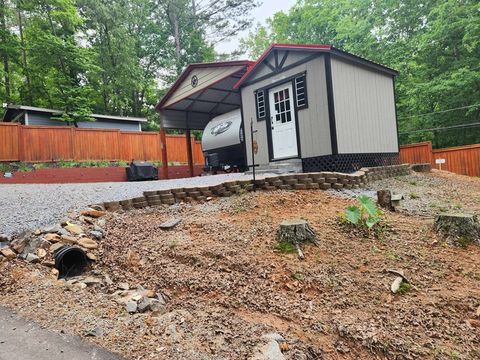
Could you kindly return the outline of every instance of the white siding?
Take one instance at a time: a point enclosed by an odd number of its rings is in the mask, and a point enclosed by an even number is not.
[[[396,124],[394,92],[394,85],[392,76],[379,73],[332,57],[332,76],[338,151],[340,153],[365,153],[398,152],[398,144]]]
[[[251,164],[250,120],[253,119],[254,129],[257,130],[255,137],[259,147],[258,153],[255,160],[257,164],[265,165],[269,163],[268,145],[267,136],[267,126],[270,126],[270,120],[257,121],[254,91],[299,73],[306,72],[307,78],[307,84],[308,108],[304,109],[298,111],[297,117],[299,132],[301,157],[304,158],[331,154],[331,148],[326,83],[324,57],[319,55],[319,57],[281,73],[275,74],[264,80],[242,88],[243,117],[244,121],[245,135],[248,163]],[[266,100],[268,103],[268,91]]]

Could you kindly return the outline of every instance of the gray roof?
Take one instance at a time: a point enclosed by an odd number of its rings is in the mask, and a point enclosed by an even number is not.
[[[23,111],[40,112],[44,113],[57,114],[61,114],[62,112],[61,110],[57,110],[37,107],[18,105],[8,105],[4,113],[3,117],[3,121],[10,121],[18,112]],[[147,118],[129,117],[111,115],[95,114],[91,114],[92,117],[96,119],[109,120],[122,121],[143,122],[147,122]]]

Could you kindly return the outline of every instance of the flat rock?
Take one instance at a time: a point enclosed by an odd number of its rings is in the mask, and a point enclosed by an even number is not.
[[[0,248],[0,252],[5,258],[10,259],[14,259],[16,256],[16,254],[12,249],[8,248],[2,248],[1,250]]]
[[[183,220],[179,218],[175,218],[167,221],[161,224],[160,225],[160,229],[165,230],[171,229],[178,225],[178,224]]]
[[[43,233],[58,233],[62,228],[60,224],[54,224],[56,225],[52,225],[44,227],[42,230]]]
[[[56,243],[50,246],[49,251],[50,253],[54,253],[55,252],[62,247],[66,245],[65,244],[58,242],[60,243]]]
[[[87,238],[82,238],[77,241],[77,243],[78,245],[85,248],[90,250],[99,248],[98,247],[98,243],[94,240]]]
[[[98,218],[103,216],[107,213],[106,212],[97,210],[95,209],[88,209],[81,212],[81,215],[90,217],[94,218]]]
[[[103,233],[99,231],[93,230],[92,232],[91,230],[89,234],[93,237],[98,240],[101,240],[103,237]]]
[[[121,282],[117,284],[117,287],[122,290],[129,290],[130,288],[128,283],[124,282]]]
[[[79,225],[70,223],[64,227],[64,229],[71,233],[76,235],[80,235],[80,234],[84,233],[84,232],[83,228]]]
[[[72,245],[77,244],[77,240],[76,238],[72,236],[68,236],[62,235],[60,241],[63,243]]]
[[[129,313],[136,313],[137,311],[137,303],[134,301],[128,301],[125,305],[125,310]]]
[[[38,263],[40,260],[40,258],[36,255],[32,253],[28,253],[26,256],[25,260],[31,263]]]
[[[10,242],[11,239],[10,236],[9,236],[5,234],[0,234],[0,242]]]
[[[265,345],[260,346],[256,348],[256,352],[252,358],[250,359],[253,360],[284,360],[285,358],[281,351],[280,347],[277,341],[273,340],[269,340]]]
[[[150,310],[151,306],[151,301],[148,297],[144,296],[139,302],[138,305],[138,312],[142,313],[146,311]]]
[[[60,236],[56,233],[48,233],[44,236],[44,240],[48,241],[52,243],[59,242],[60,240]]]

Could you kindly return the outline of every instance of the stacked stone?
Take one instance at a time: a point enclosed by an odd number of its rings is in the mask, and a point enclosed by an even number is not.
[[[221,196],[219,197],[226,196],[225,193],[227,191],[223,183],[218,185],[210,186],[210,189],[215,196]]]
[[[117,201],[113,201],[111,202],[105,202],[103,205],[106,210],[112,212],[118,211],[120,208],[120,203]]]
[[[298,181],[295,174],[288,174],[284,175],[281,175],[277,178],[282,181],[282,184],[278,185],[278,187],[277,188],[281,190],[290,190],[294,188],[294,184],[295,186],[298,182]]]
[[[162,203],[159,193],[158,195],[158,191],[146,191],[143,193],[149,206],[158,206],[162,204]]]
[[[148,206],[148,204],[147,199],[143,196],[139,197],[137,197],[132,199],[132,203],[133,207],[137,209],[142,208],[144,208]]]
[[[271,177],[267,177],[264,179],[265,181],[261,188],[265,190],[270,191],[277,190],[280,185],[283,185],[283,181],[281,180],[279,176],[273,176]]]
[[[131,210],[134,208],[133,205],[133,203],[131,199],[127,199],[129,200],[123,200],[119,202],[120,205],[122,209],[126,211]]]
[[[187,193],[186,193],[184,188],[173,188],[172,190],[171,188],[171,193],[172,193],[176,202],[183,202],[187,196]]]
[[[162,204],[171,205],[175,204],[175,199],[174,195],[171,190],[172,189],[167,189],[165,190],[159,190],[158,189],[157,194],[160,198],[160,200]]]
[[[223,183],[226,189],[226,195],[224,196],[229,196],[233,194],[237,194],[241,192],[241,187],[238,183],[237,185],[237,181],[228,181]]]
[[[200,197],[199,195],[196,200],[199,201],[205,201],[207,198],[212,197],[213,193],[209,186],[200,186],[202,187],[197,187],[197,189],[200,193]]]
[[[242,190],[247,191],[252,191],[253,189],[253,184],[252,180],[238,180],[237,182],[237,186],[238,184]]]

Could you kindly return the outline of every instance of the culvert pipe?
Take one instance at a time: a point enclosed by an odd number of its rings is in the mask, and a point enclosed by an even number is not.
[[[65,245],[67,246],[63,246],[56,251],[54,255],[55,259],[55,267],[59,272],[58,278],[60,279],[72,277],[80,275],[85,271],[88,265],[88,262],[86,254],[82,249],[78,247],[71,246]]]

